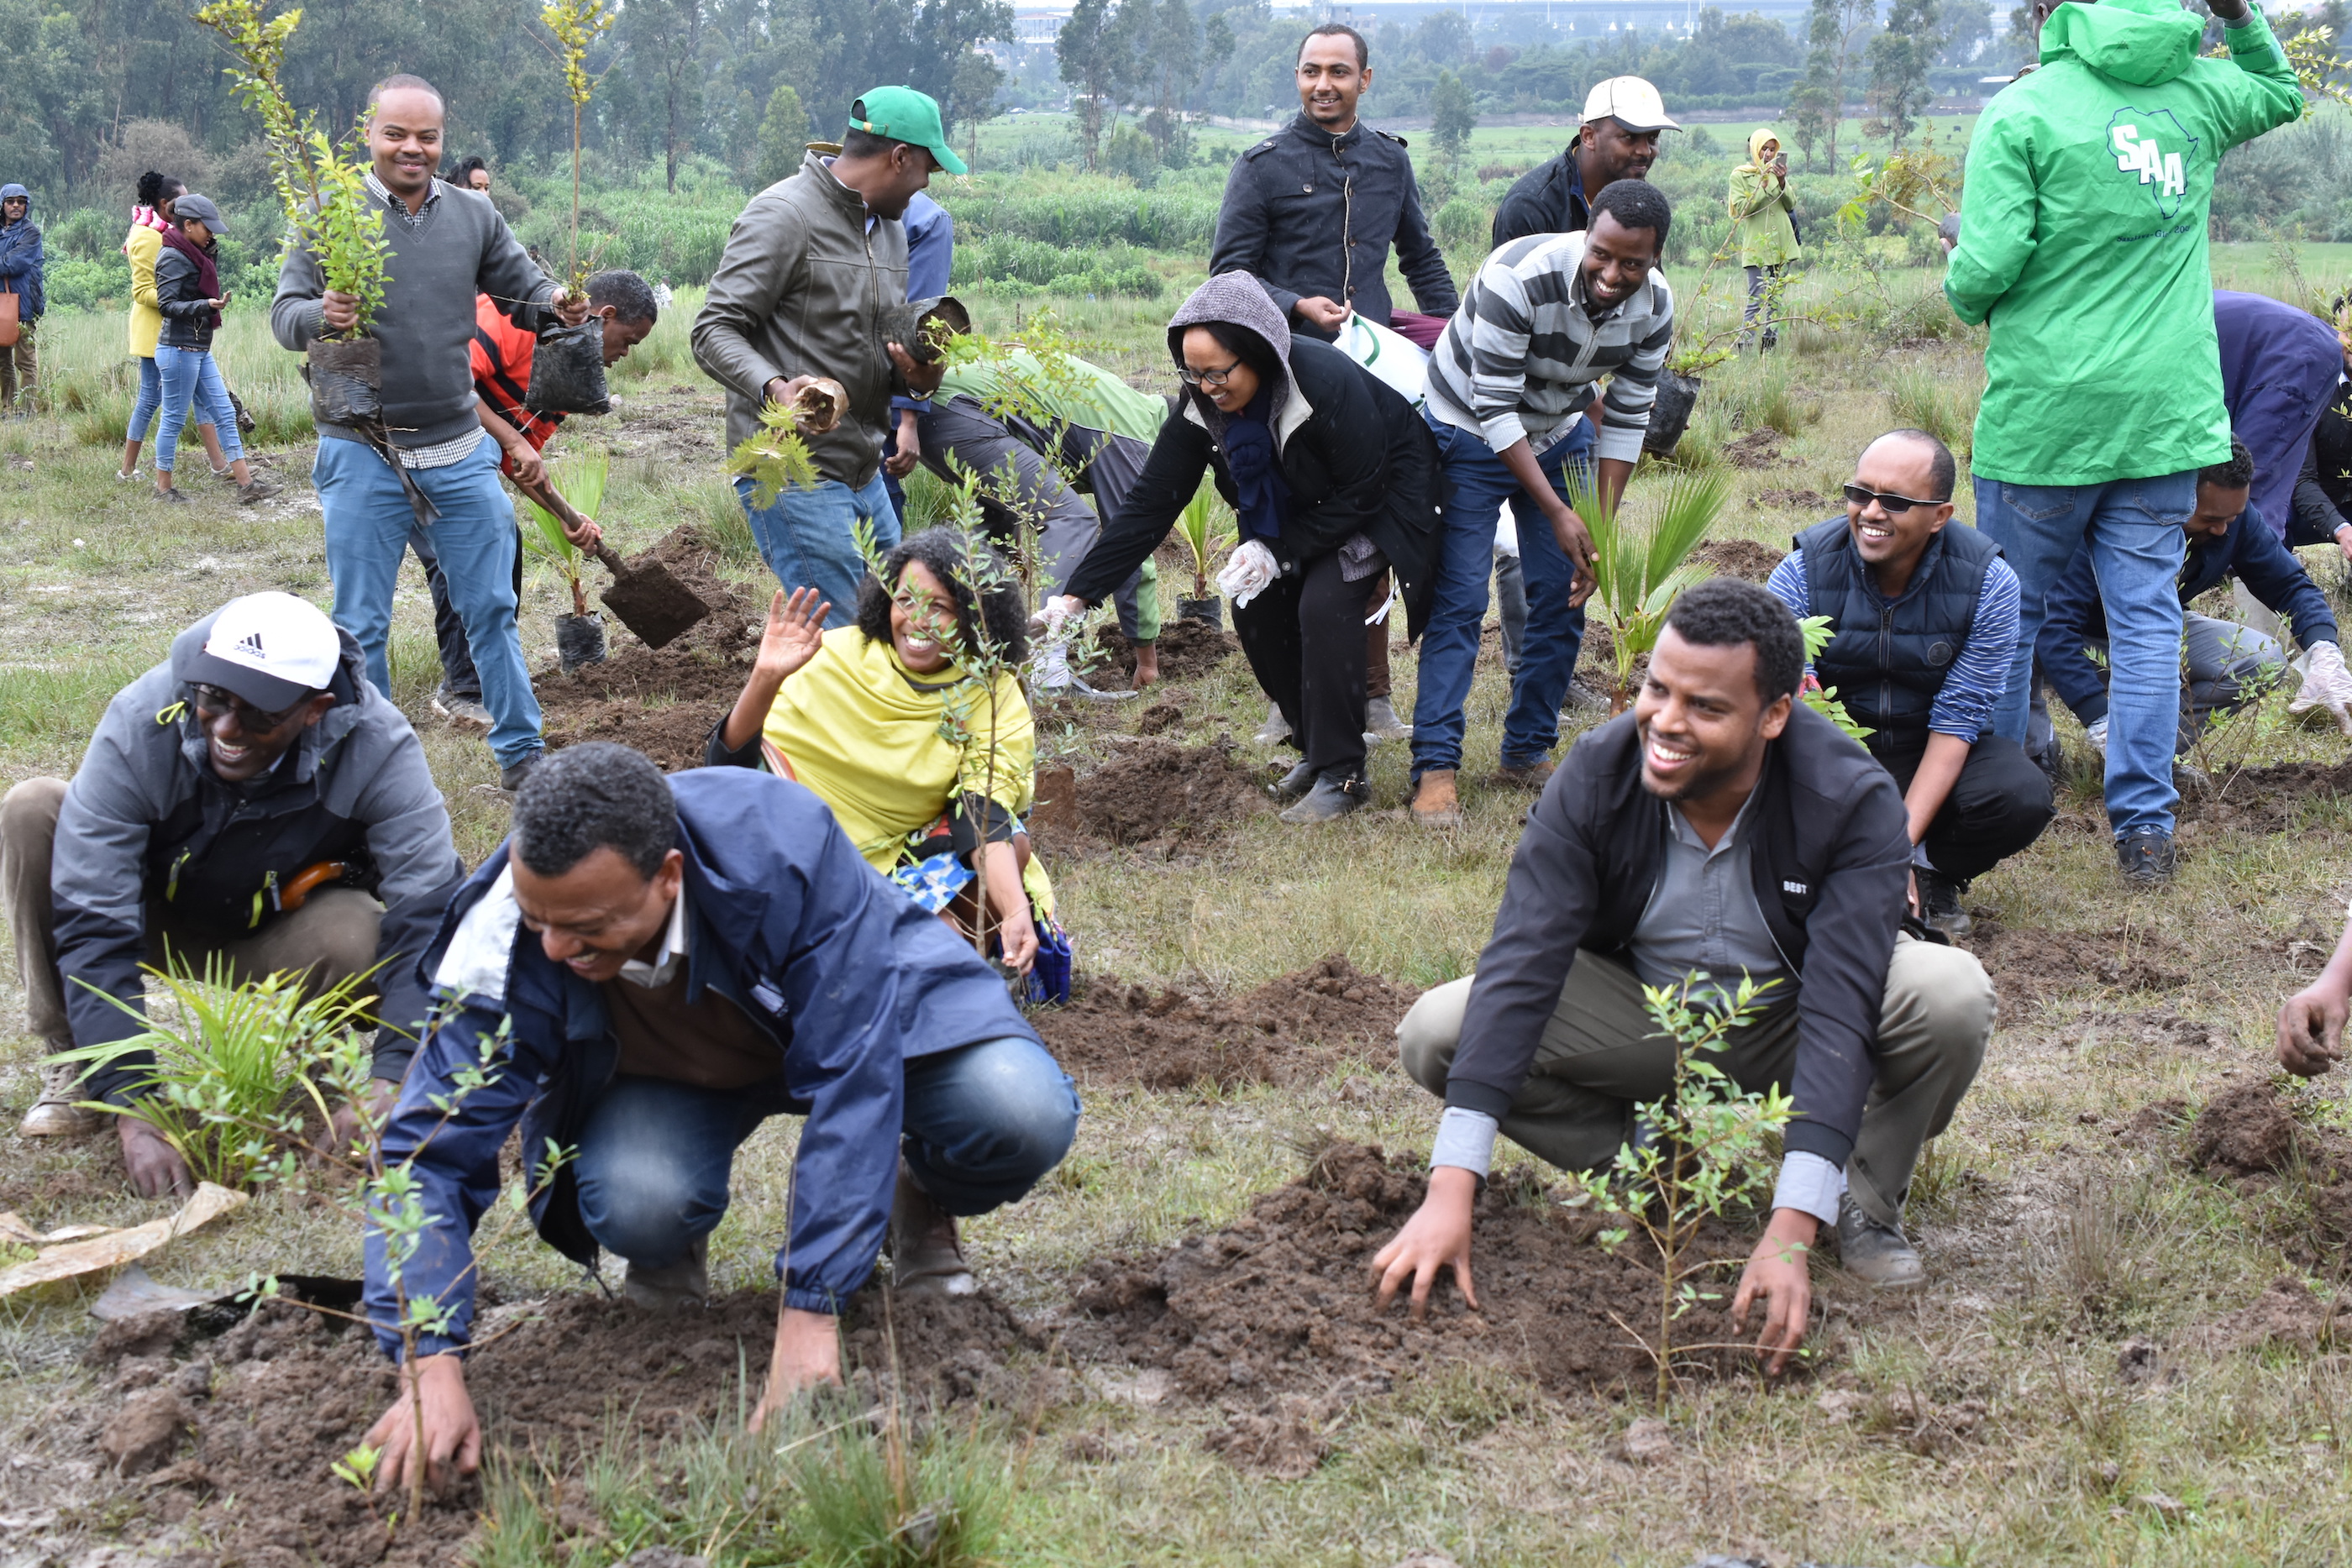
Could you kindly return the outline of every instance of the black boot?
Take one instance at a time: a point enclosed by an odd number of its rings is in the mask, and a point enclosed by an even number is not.
[[[1297,825],[1334,821],[1360,808],[1369,798],[1369,782],[1360,778],[1350,778],[1334,773],[1323,776],[1302,800],[1279,814],[1281,821]]]

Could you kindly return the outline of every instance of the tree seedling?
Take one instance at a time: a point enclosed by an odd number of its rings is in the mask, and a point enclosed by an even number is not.
[[[1575,469],[1568,476],[1569,505],[1585,522],[1594,545],[1595,604],[1612,642],[1612,714],[1622,713],[1633,702],[1635,663],[1654,649],[1672,605],[1684,590],[1712,575],[1712,567],[1687,559],[1720,514],[1727,495],[1727,479],[1719,470],[1705,469],[1677,474],[1666,487],[1655,517],[1645,526],[1627,518],[1620,504],[1606,503],[1590,470]]]

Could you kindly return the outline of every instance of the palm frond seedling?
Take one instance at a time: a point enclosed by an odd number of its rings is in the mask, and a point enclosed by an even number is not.
[[[323,1082],[343,1036],[373,1026],[371,970],[308,998],[304,975],[282,972],[241,984],[232,982],[224,963],[215,956],[199,976],[178,960],[149,972],[161,985],[171,1005],[159,1018],[146,1017],[111,995],[107,999],[147,1026],[132,1038],[58,1052],[50,1061],[101,1069],[132,1053],[152,1052],[152,1064],[135,1071],[128,1105],[90,1102],[91,1107],[144,1123],[173,1146],[197,1178],[240,1191],[257,1180],[289,1179],[295,1171],[308,1118],[330,1115]]]
[[[1727,479],[1719,469],[1705,469],[1677,474],[1666,486],[1654,517],[1644,526],[1627,518],[1622,504],[1607,503],[1589,469],[1570,471],[1568,503],[1585,522],[1594,547],[1595,603],[1612,640],[1612,713],[1622,713],[1632,701],[1635,663],[1654,649],[1670,607],[1684,590],[1713,574],[1710,566],[1687,559],[1720,514],[1727,496]]]
[[[523,531],[524,548],[555,570],[570,588],[576,617],[589,614],[583,577],[583,553],[569,538],[562,519],[526,494],[521,498],[529,526]],[[551,486],[576,511],[585,517],[595,517],[601,510],[609,472],[609,459],[603,452],[574,454],[547,465]]]
[[[1231,509],[1225,506],[1206,476],[1179,517],[1176,527],[1192,556],[1195,601],[1209,600],[1209,569],[1212,559],[1233,544],[1236,534]]]

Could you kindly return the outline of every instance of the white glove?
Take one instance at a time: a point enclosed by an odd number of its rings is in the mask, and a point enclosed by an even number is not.
[[[1060,640],[1066,622],[1084,616],[1089,608],[1084,601],[1071,595],[1063,594],[1049,598],[1041,612],[1032,622],[1049,642]]]
[[[2352,735],[2352,672],[2347,672],[2339,646],[2332,643],[2321,642],[2313,643],[2306,655],[2306,674],[2289,707],[2290,714],[2301,714],[2323,707],[2332,714],[2347,735]]]
[[[2104,716],[2085,727],[2086,738],[2103,759],[2105,756],[2108,719]]]
[[[1251,539],[1235,548],[1215,580],[1221,592],[1231,599],[1236,609],[1244,607],[1275,580],[1279,568],[1269,549],[1260,540]]]

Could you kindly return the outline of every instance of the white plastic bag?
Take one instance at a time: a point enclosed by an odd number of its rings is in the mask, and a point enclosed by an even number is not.
[[[1418,406],[1425,396],[1429,353],[1392,329],[1371,323],[1360,314],[1352,312],[1340,329],[1336,345],[1376,377]]]
[[[1235,548],[1215,580],[1221,592],[1231,599],[1236,609],[1246,606],[1256,595],[1269,586],[1278,573],[1278,566],[1269,549],[1260,540],[1251,539]]]

